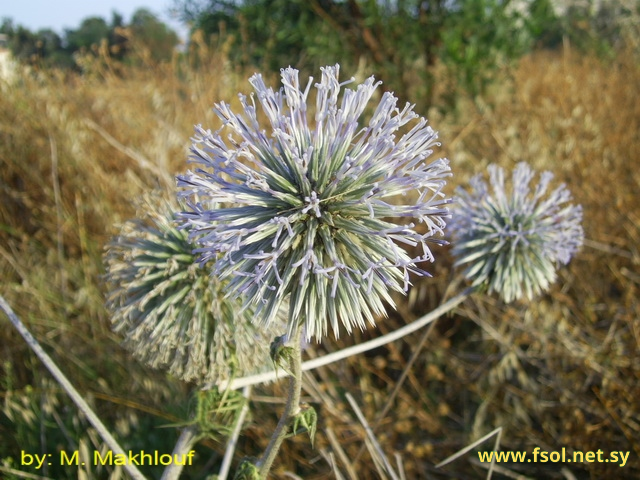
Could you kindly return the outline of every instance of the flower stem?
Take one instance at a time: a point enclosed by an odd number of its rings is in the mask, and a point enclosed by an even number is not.
[[[292,344],[292,350],[289,360],[289,366],[291,374],[289,378],[289,388],[287,402],[285,408],[268,445],[262,457],[258,463],[261,478],[266,479],[282,443],[288,432],[288,428],[292,419],[300,410],[300,400],[302,383],[301,352],[301,340],[302,324],[300,324],[295,331],[291,339]]]

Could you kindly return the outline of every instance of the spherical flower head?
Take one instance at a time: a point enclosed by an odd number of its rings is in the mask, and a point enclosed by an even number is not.
[[[347,332],[373,324],[375,316],[385,314],[383,300],[394,306],[389,290],[407,291],[410,273],[427,274],[415,264],[434,260],[427,243],[443,231],[448,212],[442,189],[450,170],[446,159],[427,162],[438,136],[408,105],[398,110],[396,97],[385,92],[366,124],[361,118],[378,85],[372,77],[353,89],[342,89],[338,65],[323,68],[321,81],[316,83],[315,122],[307,114],[307,103],[313,79],[301,90],[297,69],[282,69],[282,90],[268,89],[259,73],[249,79],[256,95],[240,96],[243,112],[236,115],[226,103],[215,104],[215,111],[232,133],[226,138],[197,126],[191,159],[203,167],[178,178],[185,195],[221,203],[223,207],[214,210],[192,201],[190,212],[183,213],[199,242],[203,261],[215,257],[216,274],[229,279],[230,295],[244,295],[247,305],[256,305],[256,321],[269,326],[283,302],[289,297],[289,334],[302,324],[308,339],[325,337],[330,327],[337,338],[342,324]],[[261,129],[257,110],[261,109],[270,129]],[[411,258],[402,245],[417,247],[418,256]]]
[[[471,179],[471,192],[459,188],[450,228],[453,233],[453,252],[456,258],[456,265],[466,265],[465,276],[473,281],[472,286],[487,285],[489,292],[497,291],[506,303],[526,296],[530,299],[549,288],[556,278],[556,267],[561,264],[567,264],[583,243],[582,208],[569,203],[572,197],[564,184],[549,193],[549,186],[553,176],[550,172],[543,172],[535,189],[531,192],[530,183],[535,175],[531,168],[524,162],[518,164],[512,174],[512,186],[506,187],[503,169],[495,165],[489,165],[491,191],[480,175]]]
[[[143,199],[138,217],[123,224],[118,236],[111,241],[105,253],[107,297],[107,306],[112,314],[111,320],[114,331],[124,335],[124,344],[138,358],[156,368],[168,368],[170,373],[185,380],[200,383],[228,380],[232,375],[241,375],[258,372],[269,366],[269,343],[275,335],[283,334],[285,325],[282,320],[273,322],[270,329],[258,329],[252,322],[253,310],[246,309],[240,313],[241,303],[236,299],[225,299],[225,284],[211,275],[210,269],[199,269],[187,231],[177,229],[173,218],[176,211],[182,209],[174,199],[170,201],[157,194]]]

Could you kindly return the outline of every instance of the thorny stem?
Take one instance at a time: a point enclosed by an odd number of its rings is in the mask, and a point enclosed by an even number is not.
[[[302,383],[301,350],[301,340],[302,324],[300,324],[291,339],[293,352],[289,358],[289,366],[291,374],[289,378],[289,388],[287,402],[281,417],[272,436],[268,446],[258,464],[261,478],[266,479],[282,443],[288,432],[288,428],[292,419],[300,411],[300,400]]]

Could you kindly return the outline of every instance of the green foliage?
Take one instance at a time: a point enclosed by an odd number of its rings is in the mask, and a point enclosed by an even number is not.
[[[229,37],[231,41],[229,55],[234,64],[245,66],[257,66],[264,70],[276,71],[290,64],[298,66],[302,63],[309,67],[319,66],[318,62],[310,61],[309,54],[331,52],[325,38],[331,38],[326,27],[314,16],[313,4],[318,2],[274,0],[248,0],[240,3],[212,0],[206,3],[185,0],[176,2],[182,18],[192,24],[194,30],[202,30],[208,36]]]
[[[199,432],[202,438],[208,437],[222,442],[222,437],[226,437],[230,435],[237,421],[241,411],[246,403],[246,399],[241,392],[231,390],[219,391],[216,387],[206,390],[200,390],[195,393],[195,398],[196,404],[194,424],[198,426]]]
[[[565,41],[585,53],[594,53],[600,56],[610,56],[615,49],[623,48],[626,43],[637,44],[638,29],[640,13],[640,3],[634,0],[624,2],[616,0],[594,2],[572,3],[562,13],[554,9],[552,0],[532,0],[529,7],[530,15],[525,18],[526,26],[532,37],[535,47],[539,48],[556,49]]]
[[[270,346],[270,356],[276,369],[280,368],[290,375],[294,375],[291,371],[291,361],[294,350],[292,347],[285,346],[284,342],[286,337],[284,336],[279,336],[274,339]]]
[[[294,418],[293,426],[291,434],[293,436],[298,435],[296,434],[307,432],[310,438],[311,444],[313,447],[315,435],[317,428],[318,416],[316,411],[311,405],[301,405],[301,409]]]
[[[258,467],[254,464],[252,460],[248,459],[244,459],[239,466],[234,476],[234,480],[261,480],[261,478]]]
[[[440,26],[442,30],[442,47],[439,53],[444,63],[449,66],[461,86],[474,95],[483,91],[495,73],[504,62],[517,58],[528,49],[530,36],[526,29],[520,13],[509,8],[509,3],[501,0],[461,0],[457,9],[448,14]]]
[[[170,60],[174,49],[179,41],[177,34],[157,18],[153,13],[146,9],[142,8],[134,11],[130,24],[131,33],[137,42],[143,45],[148,52],[152,60],[158,62]]]
[[[441,0],[398,2],[339,2],[330,0],[285,2],[278,0],[249,0],[237,3],[211,1],[205,4],[185,0],[178,3],[184,19],[192,21],[194,26],[212,35],[230,35],[237,49],[232,49],[233,60],[266,68],[276,69],[293,63],[303,70],[337,62],[352,71],[363,62],[370,64],[387,86],[402,99],[417,98],[429,104],[433,91],[433,69],[440,60],[459,69],[464,87],[474,91],[482,89],[484,78],[483,71],[494,65],[496,57],[512,58],[522,53],[526,44],[519,16],[508,9],[508,2],[497,0],[461,0],[453,3]]]
[[[90,49],[95,45],[99,45],[103,40],[107,40],[109,36],[110,28],[104,19],[99,17],[89,17],[82,21],[79,28],[75,30],[67,30],[65,36],[68,49],[72,51],[80,51],[84,49]]]
[[[523,18],[527,29],[534,40],[534,46],[538,48],[544,48],[551,49],[559,47],[561,45],[563,37],[561,20],[555,14],[550,0],[533,0],[530,5],[529,9],[530,15]]]
[[[589,50],[601,52],[608,51],[611,42],[622,35],[616,30],[617,18],[627,10],[604,2],[597,14],[584,9],[572,8],[563,19],[558,16],[549,0],[530,0],[518,3],[505,0],[444,0],[381,2],[377,1],[297,0],[245,0],[240,2],[220,1],[175,0],[176,10],[182,18],[207,34],[230,43],[229,54],[233,64],[276,71],[291,64],[306,74],[324,65],[340,63],[344,70],[352,72],[365,65],[402,100],[410,99],[422,107],[432,106],[435,94],[434,75],[439,65],[444,64],[458,88],[474,96],[482,92],[501,68],[536,47],[557,48],[566,37]],[[447,92],[452,98],[457,92]]]
[[[71,57],[65,51],[63,47],[63,40],[57,33],[49,29],[44,29],[34,33],[21,26],[15,26],[10,19],[5,19],[0,27],[0,32],[8,36],[7,46],[11,51],[14,57],[20,60],[32,63],[46,58],[51,59],[55,58],[57,62],[68,65],[72,64]],[[54,64],[50,62],[46,62],[47,66]]]
[[[130,63],[141,56],[145,61],[160,62],[170,60],[174,50],[179,41],[177,34],[147,9],[138,9],[127,26],[121,14],[114,12],[109,23],[101,17],[89,17],[84,19],[77,29],[66,29],[62,36],[50,29],[42,29],[34,33],[22,26],[17,26],[9,19],[4,19],[0,28],[0,32],[8,36],[8,47],[15,58],[25,63],[45,67],[53,67],[78,70],[82,69],[82,62],[77,59],[83,55],[108,56],[110,60],[126,61]],[[140,56],[136,50],[144,52]]]

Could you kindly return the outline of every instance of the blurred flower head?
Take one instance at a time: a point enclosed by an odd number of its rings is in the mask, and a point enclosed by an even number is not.
[[[123,335],[125,345],[135,356],[156,368],[168,368],[170,373],[185,380],[201,383],[225,380],[232,376],[256,372],[269,367],[269,344],[274,336],[284,333],[284,321],[272,322],[270,330],[259,329],[251,322],[253,311],[249,308],[241,311],[241,302],[235,299],[224,298],[225,284],[211,275],[211,270],[199,268],[193,253],[194,245],[188,240],[188,232],[175,228],[173,217],[180,207],[175,200],[169,200],[158,195],[149,195],[141,202],[139,217],[122,225],[119,235],[112,240],[105,253],[107,296],[107,306],[112,314],[111,320],[114,331]]]
[[[471,179],[471,192],[458,188],[451,224],[454,239],[453,252],[456,258],[456,265],[466,265],[465,276],[473,281],[472,286],[487,285],[489,292],[496,290],[507,303],[526,295],[530,299],[549,288],[556,278],[556,269],[559,264],[567,264],[583,242],[582,217],[582,207],[570,204],[571,196],[564,184],[549,192],[549,184],[554,176],[549,172],[543,172],[535,189],[531,192],[530,184],[535,174],[526,163],[519,163],[513,173],[511,187],[506,186],[503,169],[495,165],[489,165],[491,190],[479,175]]]
[[[315,122],[311,122],[307,110],[313,78],[301,89],[297,69],[282,69],[282,88],[278,92],[266,86],[258,73],[249,79],[256,92],[249,97],[239,95],[243,113],[235,114],[227,103],[216,104],[214,110],[231,132],[227,138],[197,126],[190,159],[203,167],[180,177],[178,184],[185,189],[183,194],[222,204],[217,210],[192,200],[189,211],[183,214],[200,246],[201,260],[215,259],[216,275],[229,280],[230,295],[243,295],[247,305],[256,305],[256,322],[271,325],[284,299],[289,298],[289,334],[302,324],[308,338],[326,336],[330,326],[337,337],[342,326],[350,333],[355,325],[361,329],[385,312],[383,300],[394,306],[388,290],[407,291],[410,273],[427,274],[415,264],[434,259],[427,244],[435,234],[442,234],[448,212],[442,189],[450,170],[446,159],[427,161],[437,143],[437,134],[408,106],[397,108],[397,98],[386,92],[372,110],[368,123],[361,119],[379,83],[370,78],[353,89],[344,89],[338,79],[339,65],[323,68],[321,81],[315,84]],[[411,258],[401,245],[417,247],[418,255]],[[258,109],[270,125],[267,131],[260,127]]]

